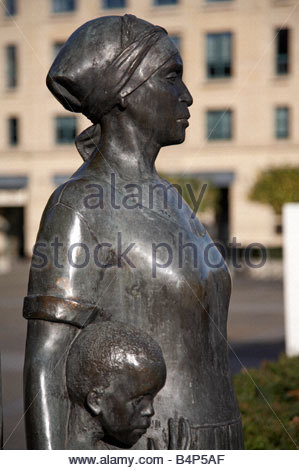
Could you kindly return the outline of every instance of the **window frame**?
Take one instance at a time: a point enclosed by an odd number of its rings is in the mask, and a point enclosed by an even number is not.
[[[109,6],[106,4],[110,1],[108,0],[101,0],[101,5],[103,9],[108,10],[112,10],[123,9],[128,7],[127,2],[127,0],[122,0],[124,1],[124,5],[122,6]]]
[[[7,18],[11,17],[15,17],[18,13],[18,0],[9,0],[5,0],[4,7],[4,16]],[[7,3],[11,2],[9,1],[12,1],[14,6],[13,9],[12,7],[13,13],[11,10],[8,6]]]
[[[286,105],[276,105],[274,111],[275,111],[274,118],[274,136],[277,141],[282,140],[284,141],[291,138],[291,111],[290,106]],[[287,111],[286,116],[287,116],[286,123],[286,133],[281,134],[279,133],[278,116],[278,111],[283,111]]]
[[[5,45],[5,60],[6,64],[5,71],[5,86],[6,90],[12,91],[16,89],[18,86],[18,45],[16,44],[9,43]],[[11,58],[9,51],[14,51]]]
[[[7,138],[8,145],[9,147],[13,147],[14,148],[18,146],[20,142],[19,133],[19,127],[20,129],[19,122],[19,118],[16,116],[9,116],[7,120],[7,134],[8,140]],[[13,124],[14,122],[14,130],[12,124]],[[14,134],[15,138],[12,138]]]
[[[174,0],[174,3],[170,3],[160,4],[159,1],[165,1],[163,0],[153,0],[153,6],[156,7],[171,7],[178,6],[180,2],[180,0]],[[168,0],[166,0],[167,3]]]
[[[291,46],[290,48],[291,42],[291,30],[289,27],[285,27],[281,28],[277,27],[276,29],[275,27],[275,61],[274,65],[275,69],[275,75],[278,77],[286,77],[290,75],[291,71]],[[284,64],[279,64],[279,36],[282,31],[287,31],[287,53],[284,55],[287,57],[286,66],[286,71],[279,71],[279,66]],[[281,56],[283,55],[282,53]]]
[[[221,80],[228,80],[232,78],[234,74],[234,70],[233,66],[234,62],[234,33],[231,31],[218,31],[212,32],[210,31],[205,33],[205,68],[206,78],[208,81]],[[229,74],[221,73],[223,74],[215,74],[213,76],[210,72],[211,63],[209,60],[209,51],[208,53],[209,48],[208,44],[209,40],[209,37],[222,37],[220,36],[226,37],[225,36],[230,38],[229,51]],[[224,60],[221,66],[225,70],[226,65]],[[220,46],[216,46],[217,49]],[[218,68],[220,68],[220,65],[218,65]],[[217,66],[213,66],[216,68]]]
[[[55,145],[64,145],[62,146],[74,144],[75,139],[77,134],[78,126],[77,117],[72,115],[57,115],[55,116],[54,117],[54,137]],[[59,136],[59,133],[63,132],[62,128],[60,127],[59,129],[59,121],[68,119],[70,123],[71,119],[74,123],[73,134],[71,135],[73,136],[68,139],[64,139]]]
[[[206,142],[231,142],[234,138],[234,110],[230,108],[221,108],[223,109],[215,108],[208,108],[205,113],[206,123]],[[212,131],[209,126],[209,114],[216,113],[220,115],[219,117],[215,119],[216,123],[224,115],[229,116],[229,136],[213,136],[213,133],[216,129],[218,124],[214,125]]]
[[[52,0],[51,1],[51,12],[53,15],[68,14],[73,14],[77,9],[77,0],[67,0],[65,1],[69,1],[73,3],[73,8],[71,9],[56,9],[55,4],[55,2],[59,0]]]

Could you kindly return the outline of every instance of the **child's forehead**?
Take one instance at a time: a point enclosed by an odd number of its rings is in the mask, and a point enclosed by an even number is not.
[[[164,363],[160,361],[155,362],[151,361],[143,361],[138,363],[135,367],[127,363],[117,376],[117,382],[120,384],[125,385],[131,389],[141,390],[143,394],[146,390],[153,391],[161,388],[164,384],[166,376],[166,368]]]

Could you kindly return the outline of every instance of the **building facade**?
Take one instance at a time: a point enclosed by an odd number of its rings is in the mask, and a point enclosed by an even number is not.
[[[281,245],[281,236],[276,229],[277,221],[271,209],[248,200],[248,192],[260,170],[283,165],[297,166],[299,161],[299,93],[299,8],[295,0],[8,0],[2,0],[0,10],[0,101],[0,211],[10,222],[12,232],[19,235],[23,225],[24,242],[19,240],[19,250],[30,256],[35,239],[42,211],[51,192],[82,163],[73,143],[74,136],[90,124],[85,117],[67,112],[52,96],[45,85],[46,74],[61,45],[79,25],[97,16],[131,13],[166,28],[179,47],[184,63],[184,79],[194,98],[186,141],[181,145],[162,149],[156,165],[161,172],[188,175],[210,182],[220,188],[220,225],[230,228],[225,237],[228,241],[234,237],[244,246],[250,243],[261,243],[269,247]]]

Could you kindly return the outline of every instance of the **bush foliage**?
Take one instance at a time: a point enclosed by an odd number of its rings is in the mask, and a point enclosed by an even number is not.
[[[234,383],[242,417],[245,446],[245,449],[266,449],[270,450],[277,449],[299,449],[299,357],[289,358],[282,355],[278,362],[264,362],[259,369],[251,369],[247,372],[243,371],[234,377]]]
[[[281,215],[283,204],[289,202],[299,202],[299,168],[285,167],[281,167],[279,168],[274,168],[261,172],[258,177],[249,194],[249,198],[253,201],[268,204],[271,206],[276,214]]]

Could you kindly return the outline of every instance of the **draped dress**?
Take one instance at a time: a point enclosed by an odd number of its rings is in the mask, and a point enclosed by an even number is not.
[[[71,324],[79,330],[91,323],[116,320],[131,324],[149,333],[161,345],[167,368],[167,379],[164,387],[155,398],[155,414],[148,432],[133,448],[146,450],[146,437],[152,438],[159,449],[166,449],[168,444],[168,418],[178,419],[182,416],[188,419],[191,427],[191,449],[241,449],[243,445],[240,413],[232,383],[232,377],[229,364],[226,327],[231,289],[231,279],[226,264],[205,229],[176,191],[158,177],[137,180],[142,194],[142,203],[135,190],[124,186],[129,182],[117,179],[114,186],[106,175],[95,174],[86,163],[64,184],[53,193],[43,214],[31,267],[28,294],[24,302],[24,316],[29,320]],[[149,195],[149,185],[161,184],[168,188],[166,204],[164,188],[158,187]],[[64,367],[66,361],[61,361],[60,368]]]

